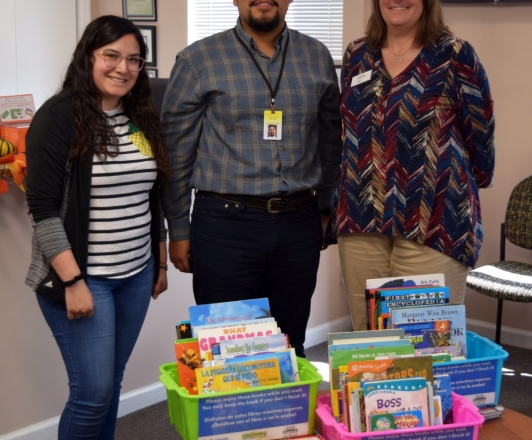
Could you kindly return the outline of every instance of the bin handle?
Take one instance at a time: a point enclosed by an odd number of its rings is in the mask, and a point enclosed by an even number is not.
[[[159,378],[162,383],[164,384],[167,389],[177,390],[179,387],[174,380],[171,379],[168,375],[164,374],[162,374]]]

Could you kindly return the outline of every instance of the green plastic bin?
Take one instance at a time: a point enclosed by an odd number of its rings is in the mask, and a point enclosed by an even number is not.
[[[256,393],[260,391],[279,390],[287,388],[309,385],[308,426],[308,433],[301,433],[297,435],[311,434],[313,429],[316,405],[316,399],[318,386],[322,380],[322,376],[317,372],[317,368],[304,358],[297,358],[297,362],[301,380],[297,382],[242,390],[203,395],[190,395],[186,389],[180,386],[176,363],[163,364],[159,368],[161,373],[160,378],[167,390],[167,398],[170,421],[184,440],[195,440],[199,438],[199,426],[198,422],[199,406],[203,400],[246,393]]]

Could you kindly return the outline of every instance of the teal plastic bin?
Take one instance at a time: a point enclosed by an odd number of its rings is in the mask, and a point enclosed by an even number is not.
[[[471,332],[467,332],[467,359],[434,364],[434,374],[449,374],[451,378],[453,391],[465,397],[479,407],[498,404],[501,383],[503,362],[508,358],[508,353],[502,347],[488,339]]]

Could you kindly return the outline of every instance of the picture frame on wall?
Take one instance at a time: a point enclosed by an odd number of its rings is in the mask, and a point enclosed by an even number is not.
[[[147,74],[149,78],[157,78],[158,76],[157,69],[151,68],[147,68],[149,69],[146,69]]]
[[[143,37],[148,49],[148,53],[146,58],[146,66],[150,66],[153,67],[157,65],[156,62],[156,26],[138,25],[138,27]]]
[[[156,0],[122,0],[123,6],[123,16],[133,21],[157,21]]]

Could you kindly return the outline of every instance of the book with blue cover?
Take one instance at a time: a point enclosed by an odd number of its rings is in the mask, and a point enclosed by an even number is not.
[[[432,287],[409,289],[387,290],[377,290],[375,294],[375,299],[378,311],[378,316],[389,313],[389,308],[397,308],[441,305],[448,304],[450,296],[448,287],[440,286]]]
[[[247,361],[257,361],[274,358],[278,358],[281,375],[281,379],[282,383],[299,382],[299,375],[294,347],[280,352],[257,354],[248,356],[223,359],[204,362],[204,366],[216,366],[229,365],[235,363],[239,363]]]
[[[391,323],[393,327],[400,323],[413,323],[431,321],[447,320],[451,322],[450,327],[450,337],[451,345],[457,346],[457,356],[463,357],[467,357],[466,313],[464,305],[456,305],[447,304],[434,307],[430,306],[392,309],[390,313]]]
[[[189,315],[192,328],[196,326],[216,324],[237,324],[242,321],[256,320],[262,318],[271,317],[270,305],[267,298],[253,299],[220,303],[197,305],[189,306]]]
[[[440,320],[436,321],[430,321],[407,323],[397,323],[395,327],[405,329],[405,338],[410,340],[416,349],[430,348],[450,346],[450,326],[451,322],[448,320]]]
[[[443,421],[443,424],[449,424],[453,423],[453,415],[452,394],[451,379],[450,375],[446,374],[440,375],[434,375],[434,395],[441,397],[441,409]]]

